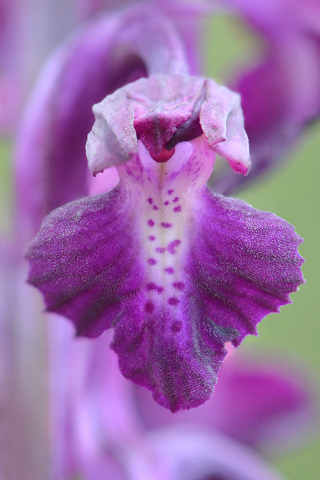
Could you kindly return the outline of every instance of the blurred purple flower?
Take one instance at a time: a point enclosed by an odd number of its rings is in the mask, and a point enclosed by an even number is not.
[[[125,381],[118,371],[116,357],[108,347],[110,336],[103,336],[95,342],[87,342],[81,339],[75,341],[68,337],[68,330],[60,325],[60,340],[55,332],[54,364],[56,373],[56,385],[61,385],[61,369],[66,364],[70,365],[63,377],[64,389],[60,389],[60,404],[62,408],[55,423],[60,429],[61,437],[56,439],[60,461],[56,463],[55,479],[72,478],[77,475],[84,479],[123,478],[135,479],[146,478],[162,480],[196,480],[213,479],[264,480],[280,478],[265,462],[260,454],[240,442],[238,426],[244,429],[243,434],[249,447],[263,446],[266,436],[279,447],[279,430],[284,440],[301,432],[301,427],[309,427],[314,418],[314,404],[301,377],[290,368],[267,362],[254,369],[251,363],[239,362],[235,354],[228,359],[221,372],[219,386],[209,402],[195,410],[173,414],[154,403],[148,392]],[[58,346],[62,338],[65,345],[59,351]],[[229,416],[235,423],[232,430]],[[247,400],[247,406],[243,405],[242,398]]]
[[[307,381],[303,382],[303,373],[277,355],[276,360],[254,358],[254,355],[243,357],[234,351],[227,358],[221,370],[219,381],[211,398],[207,403],[190,412],[178,412],[174,415],[158,406],[151,398],[150,393],[140,387],[134,390],[135,399],[141,419],[148,429],[158,428],[171,423],[191,422],[217,430],[231,437],[240,442],[260,451],[282,449],[287,445],[291,445],[292,439],[296,439],[298,433],[302,434],[316,418],[315,403],[310,396],[310,387]]]
[[[264,56],[255,67],[247,71],[242,72],[237,81],[231,80],[232,87],[241,94],[245,123],[245,127],[249,138],[252,167],[247,178],[233,175],[229,170],[211,179],[211,185],[214,190],[227,194],[244,186],[278,165],[288,157],[288,150],[293,148],[297,139],[309,124],[320,116],[320,5],[318,0],[262,0],[258,2],[254,0],[227,0],[224,5],[230,8],[233,13],[243,17],[256,34],[261,38],[264,45]]]
[[[87,130],[91,119],[90,108],[95,98],[139,77],[144,77],[117,90],[93,108],[96,121],[86,143],[90,171],[94,175],[116,166],[120,179],[119,185],[107,194],[82,199],[57,209],[45,220],[35,241],[28,248],[27,257],[31,265],[29,281],[44,293],[47,310],[63,314],[74,322],[78,335],[96,337],[110,327],[116,329],[112,346],[119,356],[119,365],[124,376],[151,390],[157,402],[173,411],[202,405],[210,396],[226,351],[223,345],[230,340],[237,347],[247,334],[257,334],[256,325],[267,314],[290,302],[289,296],[303,281],[300,268],[303,261],[296,250],[301,240],[285,221],[271,214],[257,211],[243,202],[214,195],[204,186],[212,171],[216,152],[226,158],[235,172],[246,174],[250,165],[248,147],[238,95],[210,80],[189,75],[187,56],[173,23],[159,10],[155,16],[155,6],[149,3],[94,22],[58,53],[49,68],[51,82],[43,81],[20,144],[24,188],[30,188],[25,179],[40,180],[42,163],[47,162],[46,183],[59,192],[51,197],[60,204],[85,191],[87,187],[84,163],[76,156],[81,146],[76,132]],[[36,155],[33,170],[25,162]],[[49,152],[56,141],[55,162]]]
[[[92,106],[117,89],[130,82],[147,75],[145,63],[155,61],[159,53],[157,47],[160,41],[164,42],[162,50],[166,53],[169,62],[177,51],[182,58],[187,55],[188,65],[191,65],[191,73],[195,75],[198,64],[194,44],[189,47],[190,37],[202,9],[182,6],[178,3],[172,14],[183,39],[187,40],[188,47],[184,55],[181,41],[172,24],[172,18],[164,17],[163,9],[167,4],[160,6],[151,0],[148,4],[102,16],[79,28],[67,42],[60,47],[47,63],[35,88],[24,115],[17,140],[16,169],[20,219],[26,218],[36,232],[43,218],[52,210],[66,203],[95,191],[95,185],[102,181],[90,178],[85,150],[87,136],[94,122]],[[109,173],[104,178],[103,192],[114,186],[114,176],[110,184]],[[155,23],[152,17],[162,19],[162,30],[157,26],[154,31]],[[140,36],[141,29],[145,30],[145,36]]]

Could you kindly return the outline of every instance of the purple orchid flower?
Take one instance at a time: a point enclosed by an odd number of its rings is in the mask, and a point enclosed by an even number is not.
[[[118,353],[120,368],[124,376],[152,390],[155,401],[174,411],[202,405],[210,396],[226,351],[223,345],[230,341],[237,347],[247,334],[257,334],[256,325],[267,314],[290,302],[289,296],[303,281],[300,268],[303,261],[296,250],[301,241],[289,224],[272,214],[255,210],[247,203],[213,194],[205,185],[212,171],[216,152],[225,157],[235,172],[246,175],[250,164],[239,96],[210,80],[189,75],[187,58],[174,27],[165,16],[143,5],[106,20],[117,36],[105,35],[104,20],[84,31],[63,57],[55,71],[60,81],[50,85],[34,115],[48,115],[45,107],[54,99],[51,93],[61,87],[64,73],[69,88],[60,90],[60,99],[78,100],[71,116],[78,128],[88,124],[91,116],[78,118],[85,104],[88,109],[92,96],[136,76],[147,76],[122,87],[93,107],[96,121],[86,143],[90,171],[95,175],[115,166],[121,182],[106,194],[81,199],[58,208],[48,216],[36,238],[28,248],[27,255],[30,265],[29,282],[39,288],[44,295],[48,311],[60,313],[74,321],[78,335],[96,337],[110,327],[115,330],[112,348]],[[121,65],[119,58],[132,67],[125,77],[115,72],[106,72],[100,59],[107,53]],[[97,68],[95,77],[85,61],[87,55],[73,57],[78,45],[89,48],[91,65]],[[70,101],[61,108],[65,116],[56,126],[61,130],[70,113]],[[39,143],[50,131],[43,128],[35,134]],[[61,180],[67,198],[71,193],[66,187],[75,177]],[[93,77],[98,87],[83,94]],[[83,166],[71,161],[70,168],[79,173]],[[34,135],[27,136],[27,146],[35,146]],[[63,151],[59,161],[66,157]]]
[[[18,203],[20,222],[20,236],[25,244],[40,227],[42,219],[52,210],[72,200],[79,198],[97,190],[96,184],[101,183],[100,179],[93,180],[89,174],[85,150],[87,136],[94,122],[92,106],[117,89],[125,84],[147,75],[145,62],[158,57],[159,35],[163,44],[161,59],[167,56],[168,62],[173,62],[176,54],[183,57],[181,40],[175,30],[170,19],[164,15],[163,6],[151,1],[136,7],[100,17],[84,26],[80,27],[70,40],[61,46],[47,63],[26,109],[17,140],[16,164]],[[189,46],[192,27],[203,9],[187,7],[179,3],[172,12],[172,16],[188,46],[186,52],[188,64],[192,66],[191,73],[195,75],[198,62],[195,53],[195,46]],[[114,184],[114,171],[111,180],[109,171],[105,177],[103,191],[110,189]],[[159,18],[161,28],[156,23],[155,18]],[[22,226],[24,217],[28,224]],[[26,229],[32,230],[26,235]]]
[[[247,177],[236,176],[227,171],[212,177],[210,186],[216,191],[226,194],[236,191],[278,165],[288,158],[288,151],[293,148],[298,138],[310,123],[320,117],[320,96],[319,92],[320,74],[319,49],[320,41],[320,9],[318,1],[306,0],[263,0],[259,2],[252,0],[227,0],[224,5],[231,8],[231,12],[243,17],[255,34],[260,37],[264,46],[264,55],[252,69],[242,72],[236,81],[232,81],[233,88],[241,95],[247,133],[249,137],[252,167]]]

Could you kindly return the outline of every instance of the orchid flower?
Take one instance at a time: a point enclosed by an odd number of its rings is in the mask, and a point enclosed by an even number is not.
[[[247,174],[250,164],[247,138],[244,128],[239,96],[211,80],[188,74],[188,60],[177,32],[167,17],[146,6],[132,8],[106,21],[117,33],[116,40],[105,33],[104,19],[81,33],[76,42],[97,55],[91,61],[97,68],[95,82],[107,77],[100,58],[108,52],[112,60],[131,62],[134,77],[145,77],[124,85],[93,107],[96,120],[86,146],[90,171],[94,176],[115,166],[120,179],[117,186],[107,193],[74,201],[53,211],[44,221],[39,233],[26,252],[30,265],[29,281],[44,294],[47,310],[64,315],[73,321],[78,335],[96,338],[109,328],[115,328],[112,349],[118,354],[120,370],[125,377],[151,390],[155,401],[173,411],[199,406],[210,397],[226,352],[225,342],[238,346],[247,334],[257,334],[256,324],[269,313],[279,311],[279,307],[290,302],[289,296],[303,281],[300,269],[303,260],[296,250],[301,241],[289,224],[272,214],[255,210],[246,203],[212,193],[205,185],[213,170],[216,152],[225,158],[236,173]],[[70,98],[75,99],[91,81],[93,72],[89,70],[84,57],[63,57],[68,69],[69,86],[75,80],[76,87]],[[113,71],[113,88],[119,85],[119,79]],[[50,92],[57,87],[55,75],[51,75],[54,86],[47,88]],[[62,179],[61,188],[76,179]],[[88,124],[89,118],[78,119],[78,109],[76,121]],[[63,72],[60,55],[59,76]],[[48,113],[40,108],[41,116]],[[78,51],[73,44],[71,52]]]
[[[320,9],[318,1],[308,0],[262,0],[258,2],[254,0],[227,0],[224,4],[230,12],[242,18],[260,39],[263,46],[263,54],[252,68],[239,73],[237,80],[233,79],[231,83],[237,92],[241,95],[247,133],[249,138],[252,163],[252,168],[247,178],[236,176],[226,170],[211,179],[211,187],[224,194],[236,191],[283,162],[288,156],[288,151],[294,147],[296,141],[309,124],[320,117],[320,96],[319,92],[320,72],[319,54],[320,26]]]

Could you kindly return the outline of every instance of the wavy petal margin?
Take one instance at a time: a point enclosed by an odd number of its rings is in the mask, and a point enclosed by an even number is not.
[[[244,202],[214,195],[205,187],[199,190],[189,207],[192,212],[179,240],[169,242],[167,247],[157,247],[148,232],[158,229],[170,230],[169,224],[157,227],[156,222],[146,225],[147,231],[142,227],[147,217],[136,213],[142,210],[139,198],[121,181],[116,188],[107,194],[76,201],[54,211],[48,216],[35,240],[28,248],[27,257],[31,265],[29,282],[41,290],[45,298],[47,309],[64,315],[72,320],[79,335],[95,337],[111,326],[115,329],[112,347],[119,355],[119,365],[124,376],[151,390],[157,402],[173,411],[195,407],[205,402],[211,395],[222,362],[226,354],[225,343],[230,341],[238,346],[247,334],[256,334],[256,324],[269,313],[279,311],[279,307],[290,302],[289,293],[294,292],[303,281],[300,269],[303,260],[296,250],[302,240],[296,235],[292,226],[273,214],[257,211]],[[154,256],[149,256],[150,248],[154,250]]]

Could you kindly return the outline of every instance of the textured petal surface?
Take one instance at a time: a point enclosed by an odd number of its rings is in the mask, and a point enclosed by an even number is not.
[[[255,334],[257,324],[267,313],[279,311],[279,307],[290,302],[289,293],[296,290],[303,280],[300,268],[303,261],[296,249],[302,241],[294,232],[294,228],[285,221],[273,214],[256,210],[242,201],[215,195],[206,188],[196,211],[194,229],[190,229],[191,247],[186,269],[188,275],[201,298],[201,304],[204,314],[212,318],[218,326],[233,326],[240,334],[233,343],[238,345],[247,333]]]
[[[118,353],[121,372],[127,377],[152,390],[156,400],[173,411],[197,406],[209,398],[226,351],[223,345],[230,340],[237,346],[246,335],[256,333],[256,325],[264,316],[290,301],[289,295],[303,280],[299,268],[302,262],[297,252],[300,239],[286,222],[272,214],[257,211],[243,202],[214,195],[202,185],[212,170],[205,162],[199,168],[199,155],[206,157],[198,144],[186,163],[177,164],[177,158],[184,158],[186,145],[178,144],[175,155],[164,165],[168,174],[161,186],[155,184],[163,165],[153,161],[142,147],[140,155],[146,163],[129,162],[120,173],[122,180],[118,187],[108,194],[78,201],[56,210],[46,219],[40,232],[26,254],[31,264],[29,281],[44,293],[47,307],[72,319],[79,335],[97,336],[110,327],[116,327],[112,348]],[[187,185],[191,185],[187,197],[183,192]]]
[[[29,281],[44,293],[47,309],[64,315],[72,320],[79,335],[94,337],[111,327],[115,329],[112,347],[118,355],[120,368],[124,376],[150,389],[157,402],[173,411],[195,407],[205,402],[211,395],[222,362],[226,354],[225,343],[231,341],[238,346],[247,334],[256,334],[256,324],[269,313],[279,311],[280,306],[290,302],[289,293],[295,291],[303,280],[300,270],[302,259],[296,250],[301,240],[286,222],[272,214],[257,211],[245,203],[211,194],[205,185],[212,172],[216,151],[225,156],[235,171],[246,174],[249,164],[248,142],[244,129],[239,97],[227,89],[201,77],[191,77],[185,74],[181,55],[174,48],[171,56],[166,48],[163,54],[149,62],[151,75],[121,88],[94,107],[96,122],[88,138],[87,151],[90,169],[94,175],[115,165],[120,178],[120,184],[107,194],[76,201],[56,210],[49,215],[27,253],[31,265]],[[155,32],[156,37],[165,35],[165,29]],[[147,58],[154,51],[147,48]]]
[[[47,218],[43,225],[42,233],[37,237],[39,241],[37,251],[31,249],[30,254],[35,262],[32,274],[32,283],[40,286],[45,298],[48,309],[65,315],[74,320],[79,335],[97,336],[111,326],[121,311],[122,300],[128,299],[130,304],[142,282],[141,274],[142,270],[137,258],[140,249],[138,232],[134,216],[134,205],[127,190],[121,185],[108,194],[95,197],[86,198],[57,209]]]
[[[164,75],[153,75],[146,79],[141,79],[118,90],[93,107],[96,120],[86,146],[90,170],[95,175],[104,169],[126,162],[138,155],[138,139],[140,139],[155,161],[164,162],[173,156],[175,146],[180,142],[190,141],[204,134],[208,146],[212,149],[212,157],[215,151],[227,159],[235,172],[246,174],[250,165],[248,140],[245,131],[239,96],[211,80],[182,74],[168,74]]]

